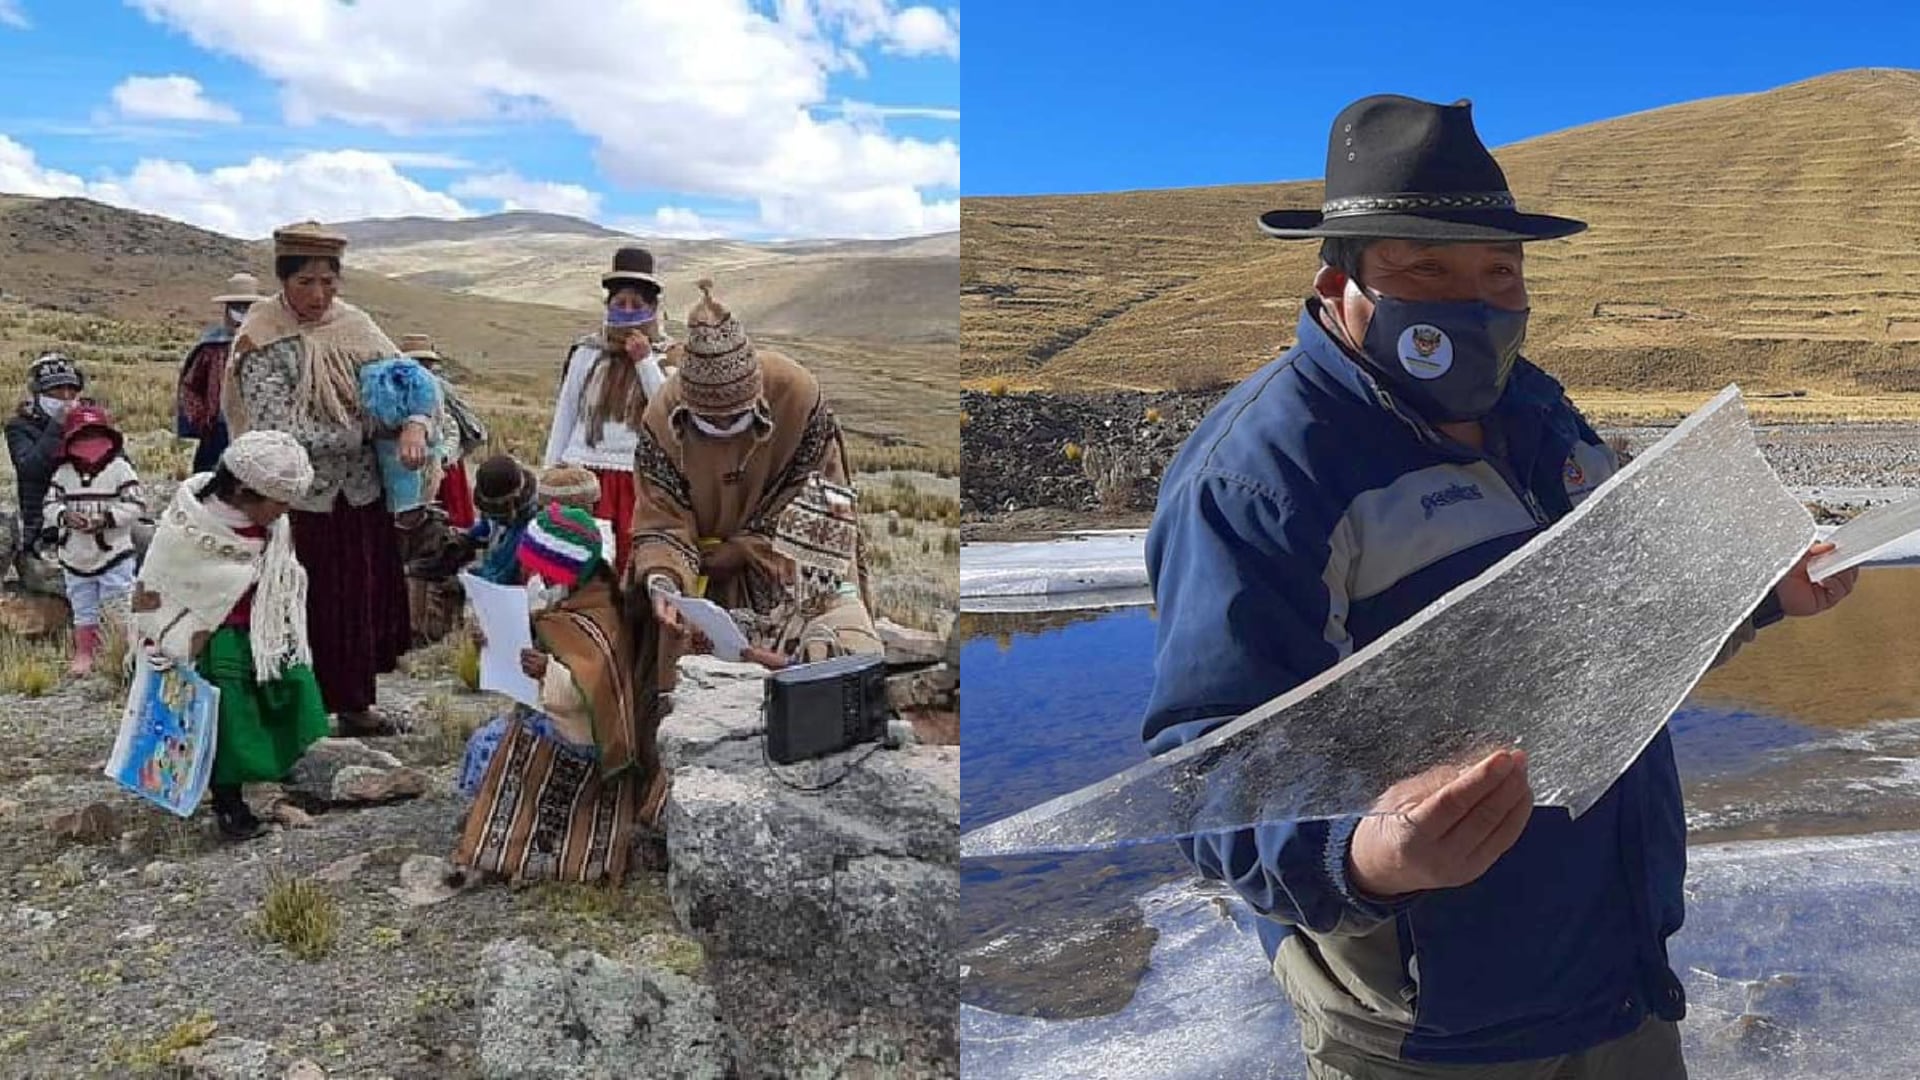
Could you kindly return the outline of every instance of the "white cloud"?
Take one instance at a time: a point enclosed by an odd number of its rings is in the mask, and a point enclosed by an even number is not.
[[[876,48],[905,55],[958,56],[958,13],[898,4],[898,0],[776,0],[776,18],[761,14],[749,0],[703,0],[698,4],[637,0],[551,0],[536,7],[509,0],[420,0],[407,4],[291,4],[281,0],[132,0],[149,18],[182,31],[202,48],[240,58],[280,85],[287,117],[295,123],[334,119],[400,132],[531,117],[560,121],[595,141],[597,161],[612,182],[641,189],[661,189],[703,198],[778,204],[784,220],[844,222],[857,236],[944,214],[942,196],[927,191],[958,187],[958,141],[894,137],[868,119],[815,117],[833,71],[859,67],[857,50]],[[424,64],[419,56],[459,54],[458,64]],[[812,199],[824,204],[800,214],[784,212]]]
[[[848,100],[832,105],[822,106],[820,111],[839,115],[857,124],[870,126],[891,118],[910,118],[957,122],[961,121],[961,111],[956,108],[925,106],[891,106]]]
[[[601,196],[587,188],[571,184],[531,180],[510,172],[465,178],[449,190],[459,198],[499,200],[503,211],[529,210],[568,215],[591,220],[597,218],[601,209]]]
[[[0,134],[0,192],[47,197],[70,196],[82,196],[87,194],[87,184],[77,175],[44,169],[39,165],[33,151],[8,137]]]
[[[474,168],[474,162],[457,155],[433,152],[403,151],[378,151],[379,155],[397,168],[413,168],[425,170],[467,170]]]
[[[952,231],[959,228],[959,200],[927,202],[911,191],[879,191],[813,195],[803,198],[772,198],[760,200],[761,224],[765,231],[783,237],[834,237],[854,239],[878,239]]]
[[[0,0],[0,23],[16,29],[26,30],[31,28],[31,23],[25,14],[18,0]]]
[[[156,77],[136,76],[127,78],[112,90],[112,99],[120,116],[130,119],[173,120],[237,123],[241,118],[238,112],[230,107],[207,99],[200,82],[187,76],[169,75]]]
[[[889,31],[889,49],[909,56],[922,55],[944,55],[958,59],[960,43],[957,21],[947,14],[926,6],[916,6],[895,13]]]
[[[306,153],[289,159],[255,158],[246,163],[202,171],[172,160],[142,159],[129,173],[92,181],[40,166],[31,149],[0,135],[0,191],[41,196],[82,196],[121,207],[165,216],[238,237],[257,238],[288,222],[313,218],[330,221],[415,215],[446,218],[470,216],[471,211],[450,195],[429,190],[399,173],[382,154],[353,150]]]

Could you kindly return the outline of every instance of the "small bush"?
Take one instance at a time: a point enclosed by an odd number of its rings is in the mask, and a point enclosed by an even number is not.
[[[1223,363],[1203,361],[1177,372],[1173,381],[1175,389],[1182,392],[1194,392],[1220,390],[1231,386],[1238,380]]]
[[[254,923],[255,932],[263,939],[279,944],[297,958],[311,961],[326,955],[336,940],[340,922],[336,900],[318,884],[305,879],[285,877],[275,873],[262,908]]]
[[[1084,450],[1077,443],[1067,442],[1063,448],[1063,454],[1068,461],[1077,462],[1083,459]]]

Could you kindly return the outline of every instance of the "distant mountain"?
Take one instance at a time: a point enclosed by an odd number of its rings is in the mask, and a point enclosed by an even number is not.
[[[679,319],[698,300],[697,279],[713,277],[717,295],[743,318],[750,333],[904,343],[955,342],[959,331],[959,238],[957,233],[883,241],[827,240],[779,243],[634,237],[556,215],[514,214],[452,222],[406,219],[400,222],[359,222],[337,227],[351,237],[350,262],[403,280],[456,292],[598,312],[605,298],[598,284],[618,246],[640,243],[654,253],[666,290],[666,309]]]
[[[527,211],[514,211],[463,219],[441,219],[415,216],[334,223],[330,226],[357,245],[392,246],[421,243],[466,241],[519,234],[566,235],[603,239],[625,239],[628,235],[585,220],[565,215]]]
[[[1533,299],[1528,354],[1576,390],[1710,392],[1736,380],[1746,389],[1808,389],[1855,395],[1920,389],[1920,71],[1870,69],[1835,73],[1766,92],[1698,100],[1529,139],[1495,151],[1523,207],[1588,220],[1589,233],[1527,247],[1527,277]],[[1267,240],[1255,225],[1259,212],[1277,207],[1320,205],[1320,181],[1069,196],[965,199],[963,206],[963,375],[1043,386],[1156,388],[1246,376],[1289,345],[1317,260],[1318,245]]]

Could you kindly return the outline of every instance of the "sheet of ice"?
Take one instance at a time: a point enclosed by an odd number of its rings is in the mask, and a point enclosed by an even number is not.
[[[1120,1080],[1295,1080],[1306,1075],[1298,1027],[1254,933],[1251,908],[1204,885],[1184,882],[1151,891],[1139,901],[1147,922],[1159,931],[1147,971],[1128,1006],[1113,1015],[1055,1022],[1005,1015],[963,1005],[959,1017],[963,1076],[993,1080],[1035,1077]]]
[[[1882,550],[1907,540],[1906,547],[1913,547],[1920,537],[1920,495],[1899,502],[1882,505],[1867,511],[1841,526],[1828,537],[1836,549],[1817,558],[1808,565],[1809,577],[1817,582],[1861,564]]]
[[[984,598],[1073,594],[1080,592],[1146,588],[1147,584],[1144,530],[1078,534],[1044,542],[1014,543],[977,543],[964,546],[961,551],[960,592],[963,608],[976,611],[971,602]]]
[[[1920,1026],[1920,832],[1699,846],[1690,853],[1687,926],[1670,943],[1671,963],[1686,985],[1690,1005],[1681,1030],[1690,1073],[1719,1080],[1907,1080],[1920,1075],[1920,1041],[1907,1036]],[[1105,1080],[1297,1078],[1305,1075],[1298,1028],[1251,929],[1253,915],[1237,898],[1216,900],[1205,885],[1182,883],[1157,889],[1140,900],[1147,921],[1160,931],[1147,972],[1129,1005],[1111,1016],[1051,1022],[962,1007],[959,1022],[963,1073],[970,1078],[1099,1077]]]
[[[1366,811],[1391,784],[1433,768],[1464,765],[1501,745],[1527,749],[1536,802],[1582,814],[1636,757],[1701,676],[1730,633],[1804,551],[1816,531],[1805,509],[1786,492],[1755,446],[1737,388],[1729,387],[1552,527],[1495,566],[1320,676],[1194,742],[1108,779],[965,834],[962,857],[1104,848],[1261,823]]]

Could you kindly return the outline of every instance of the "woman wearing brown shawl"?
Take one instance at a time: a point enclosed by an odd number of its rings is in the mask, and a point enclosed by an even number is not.
[[[359,369],[372,361],[396,357],[399,350],[365,313],[336,297],[345,239],[305,222],[274,232],[278,294],[253,305],[237,333],[221,403],[233,439],[253,429],[285,431],[295,436],[309,452],[316,476],[306,497],[292,504],[290,517],[297,556],[314,582],[332,585],[311,590],[308,611],[313,667],[327,709],[337,716],[342,735],[390,735],[396,728],[374,712],[377,675],[394,670],[409,641],[409,610],[396,522],[384,505],[382,482],[360,398]],[[398,437],[402,465],[417,470],[427,465],[431,419],[410,417]]]
[[[843,436],[814,376],[794,360],[773,351],[756,351],[739,321],[712,297],[712,281],[702,280],[703,300],[692,309],[677,371],[644,412],[635,462],[635,505],[627,580],[636,597],[643,592],[652,602],[629,605],[637,620],[634,635],[637,699],[641,704],[641,743],[650,748],[660,715],[659,695],[674,688],[675,665],[690,641],[669,594],[700,595],[726,609],[770,614],[788,599],[794,564],[773,548],[779,514],[813,473],[840,487],[849,486]],[[856,554],[849,577],[867,603],[866,562]]]

